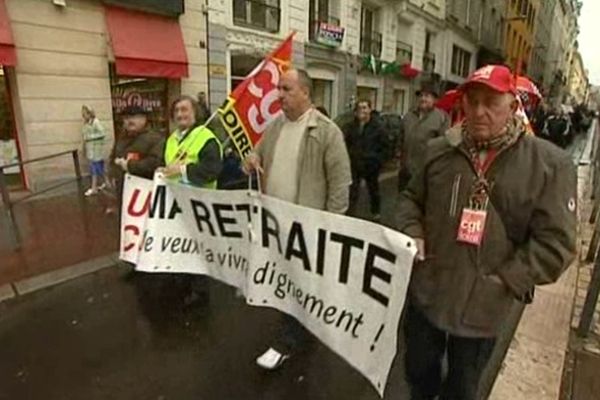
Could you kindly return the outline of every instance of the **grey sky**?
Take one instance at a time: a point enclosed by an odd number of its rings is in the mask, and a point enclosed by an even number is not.
[[[585,67],[589,71],[590,82],[595,85],[600,85],[600,53],[598,43],[600,39],[600,24],[598,18],[600,15],[600,0],[583,0],[583,6],[581,15],[579,21],[581,30],[579,38],[580,51],[582,55]]]

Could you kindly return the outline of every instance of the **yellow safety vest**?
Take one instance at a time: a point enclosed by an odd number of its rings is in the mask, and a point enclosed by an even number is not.
[[[173,132],[168,139],[166,144],[164,158],[167,166],[179,161],[184,163],[185,165],[199,163],[198,155],[210,139],[215,139],[222,155],[222,150],[220,142],[211,130],[202,126],[194,128],[191,132],[186,134],[183,140],[179,141],[178,131]],[[216,180],[202,186],[202,187],[216,189],[217,184]]]

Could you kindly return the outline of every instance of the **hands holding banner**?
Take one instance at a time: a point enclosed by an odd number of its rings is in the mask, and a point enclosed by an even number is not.
[[[154,182],[127,175],[124,190],[121,235],[121,258],[135,264],[139,271],[201,274],[209,276],[240,289],[249,305],[274,308],[291,315],[366,377],[382,396],[397,347],[397,329],[406,294],[416,248],[413,240],[402,234],[373,223],[303,207],[254,193],[250,197],[247,191],[224,191],[206,190],[164,181],[158,177]]]

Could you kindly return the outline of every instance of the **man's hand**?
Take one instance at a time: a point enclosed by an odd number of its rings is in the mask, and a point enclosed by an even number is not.
[[[114,160],[114,164],[118,166],[125,172],[129,171],[128,170],[128,160],[124,158],[117,158]]]
[[[244,159],[243,163],[242,168],[245,174],[250,175],[256,171],[257,171],[263,175],[264,171],[261,165],[261,160],[259,156],[255,154],[250,154]]]
[[[424,239],[420,238],[416,238],[413,240],[415,240],[417,248],[416,260],[420,262],[426,261],[425,260],[426,256],[425,255],[425,243]]]
[[[182,175],[182,170],[185,164],[181,163],[175,163],[161,169],[162,174],[167,178],[176,177]]]

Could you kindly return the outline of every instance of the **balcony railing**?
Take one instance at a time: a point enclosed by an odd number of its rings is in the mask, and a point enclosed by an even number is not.
[[[281,10],[278,1],[278,5],[272,5],[268,4],[263,0],[233,0],[234,8],[234,24],[240,26],[246,26],[271,32],[278,32],[280,28],[280,18]]]
[[[401,41],[397,41],[396,48],[396,62],[401,65],[408,64],[412,63],[412,46],[406,43]]]
[[[330,16],[320,16],[316,19],[310,21],[310,25],[309,38],[312,41],[316,41],[319,31],[319,27],[321,23],[325,23],[336,26],[340,26],[340,19],[336,17]]]
[[[426,72],[431,73],[429,72],[434,72],[435,68],[436,61],[436,57],[434,53],[429,52],[425,52],[423,58],[423,71]]]
[[[381,57],[382,47],[382,34],[377,32],[372,32],[370,33],[366,33],[361,36],[360,49],[362,54],[371,54],[377,57]]]

